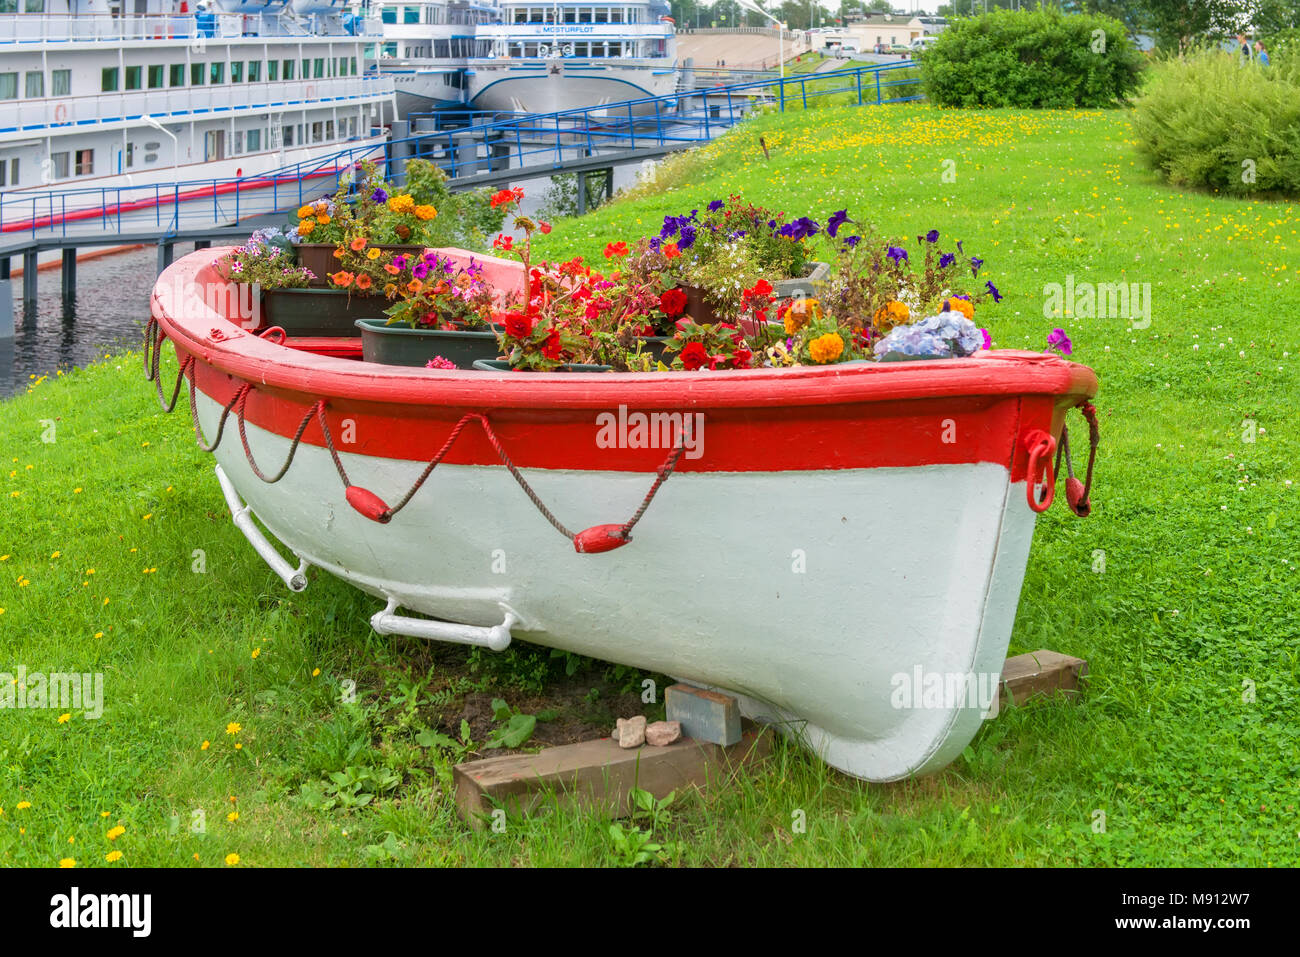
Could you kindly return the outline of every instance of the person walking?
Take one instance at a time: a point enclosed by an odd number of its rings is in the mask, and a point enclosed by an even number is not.
[[[1265,46],[1262,41],[1257,40],[1254,45],[1255,49],[1255,58],[1260,65],[1266,67],[1270,65],[1270,60],[1267,52]]]
[[[1252,58],[1251,46],[1247,38],[1244,34],[1239,33],[1236,38],[1239,45],[1239,49],[1242,59],[1242,65],[1248,65]]]

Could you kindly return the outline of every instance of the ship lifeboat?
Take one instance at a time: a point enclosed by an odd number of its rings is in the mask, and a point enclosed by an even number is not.
[[[216,478],[239,528],[290,589],[306,588],[312,566],[375,596],[374,630],[501,649],[517,639],[636,667],[738,696],[746,716],[778,727],[838,770],[872,782],[934,772],[962,752],[990,712],[1013,624],[1037,514],[1051,504],[1057,446],[1072,408],[1091,413],[1097,378],[1084,366],[1045,354],[997,350],[962,359],[731,371],[618,374],[481,372],[384,366],[241,326],[205,289],[222,281],[211,264],[224,250],[200,250],[163,272],[154,290],[146,364],[165,409],[188,392],[198,442],[216,456]],[[169,339],[180,365],[174,381],[159,371],[158,355]],[[1072,478],[1068,506],[1085,514],[1088,493]]]

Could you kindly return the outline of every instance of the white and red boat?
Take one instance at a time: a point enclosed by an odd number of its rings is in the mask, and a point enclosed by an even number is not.
[[[305,588],[311,565],[376,596],[375,630],[501,648],[515,638],[630,665],[737,694],[745,712],[796,737],[833,766],[862,779],[884,781],[938,770],[962,751],[989,709],[969,691],[991,677],[995,701],[1038,511],[1050,504],[1051,460],[1067,412],[1095,394],[1097,379],[1087,367],[1036,352],[994,351],[963,359],[690,373],[598,374],[447,371],[379,365],[344,357],[337,341],[313,344],[260,336],[211,306],[204,288],[222,282],[210,265],[220,250],[203,250],[181,259],[161,276],[152,300],[154,350],[170,339],[181,362],[171,402],[188,387],[205,446],[216,442],[217,476],[239,526],[291,589]]]

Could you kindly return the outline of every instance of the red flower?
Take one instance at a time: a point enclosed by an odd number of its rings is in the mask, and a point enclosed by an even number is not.
[[[690,342],[683,347],[680,353],[683,368],[689,371],[697,370],[709,361],[708,353],[700,342]]]
[[[660,307],[666,316],[672,317],[680,315],[685,309],[687,304],[687,295],[679,288],[674,287],[666,290],[660,295]]]
[[[547,338],[542,348],[542,353],[544,357],[550,360],[557,360],[561,358],[561,343],[559,331],[553,328]]]
[[[760,279],[751,289],[746,291],[753,297],[761,296],[768,296],[773,292],[773,288],[769,282],[765,279]]]
[[[493,247],[508,252],[513,249],[513,237],[505,234],[498,234],[493,243]]]
[[[516,338],[523,338],[529,335],[532,330],[532,322],[527,316],[515,313],[505,315],[505,331],[507,335]]]
[[[629,251],[625,242],[619,240],[619,242],[607,244],[604,254],[606,258],[620,257],[628,255]]]
[[[552,231],[552,227],[550,223],[542,220],[539,224],[540,231],[544,234],[548,234]]]
[[[502,205],[508,205],[520,201],[524,194],[522,189],[504,189],[491,196],[490,203],[491,208],[495,208]]]

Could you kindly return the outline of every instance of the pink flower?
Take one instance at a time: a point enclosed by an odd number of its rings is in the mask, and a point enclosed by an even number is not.
[[[435,369],[457,369],[455,363],[441,356],[436,356],[426,363],[426,368]]]

